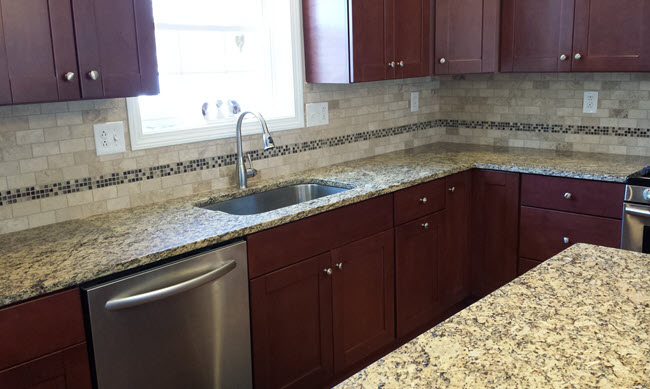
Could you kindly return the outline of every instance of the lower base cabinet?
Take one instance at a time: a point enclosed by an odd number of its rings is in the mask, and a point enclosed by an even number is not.
[[[394,341],[394,254],[393,229],[332,250],[326,253],[254,279],[250,281],[254,379],[256,388],[290,388],[321,387],[331,380],[335,375],[353,366]]]

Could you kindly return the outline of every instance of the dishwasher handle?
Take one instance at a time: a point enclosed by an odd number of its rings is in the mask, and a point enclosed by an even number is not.
[[[110,300],[105,304],[105,308],[110,311],[115,311],[133,307],[164,299],[193,289],[205,284],[213,282],[222,277],[231,271],[237,266],[235,260],[228,260],[220,267],[202,275],[187,281],[174,285],[160,289],[128,297]]]
[[[632,206],[626,205],[624,212],[630,214],[638,216],[646,217],[650,217],[650,211],[646,209]]]

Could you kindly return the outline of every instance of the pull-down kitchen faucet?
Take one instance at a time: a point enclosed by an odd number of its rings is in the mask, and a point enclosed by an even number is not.
[[[257,175],[257,170],[253,168],[250,155],[246,154],[249,162],[250,168],[245,166],[242,142],[242,126],[244,118],[248,113],[255,116],[260,123],[262,128],[263,136],[264,150],[274,149],[275,145],[270,134],[266,121],[260,113],[255,113],[248,111],[242,113],[239,117],[236,127],[237,157],[237,173],[239,188],[243,189],[247,188],[247,178],[253,177]]]

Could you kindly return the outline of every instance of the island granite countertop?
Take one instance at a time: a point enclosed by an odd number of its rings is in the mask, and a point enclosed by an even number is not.
[[[613,388],[646,388],[650,386],[650,255],[583,244],[576,244],[376,362],[339,385],[336,389],[359,388],[582,388],[590,387]]]
[[[473,168],[478,168],[624,183],[626,177],[646,165],[646,158],[614,155],[439,143],[303,172],[287,177],[257,182],[244,192],[234,189],[205,193],[164,202],[46,226],[0,236],[0,307],[164,259],[183,254],[326,211],[361,201]],[[348,191],[258,215],[238,216],[197,208],[196,204],[224,200],[277,187],[306,182],[326,183],[351,187]]]

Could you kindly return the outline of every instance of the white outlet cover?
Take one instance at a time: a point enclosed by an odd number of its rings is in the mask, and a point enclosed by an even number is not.
[[[110,123],[95,124],[94,127],[95,142],[97,155],[105,155],[126,152],[124,132],[124,126],[123,122],[108,122]]]
[[[419,109],[419,92],[412,92],[411,95],[411,112],[417,112]]]
[[[323,103],[318,103],[306,104],[306,115],[307,127],[320,126],[329,124],[328,102]]]
[[[586,113],[597,113],[598,107],[598,92],[585,92],[584,95],[583,108],[583,112]]]

